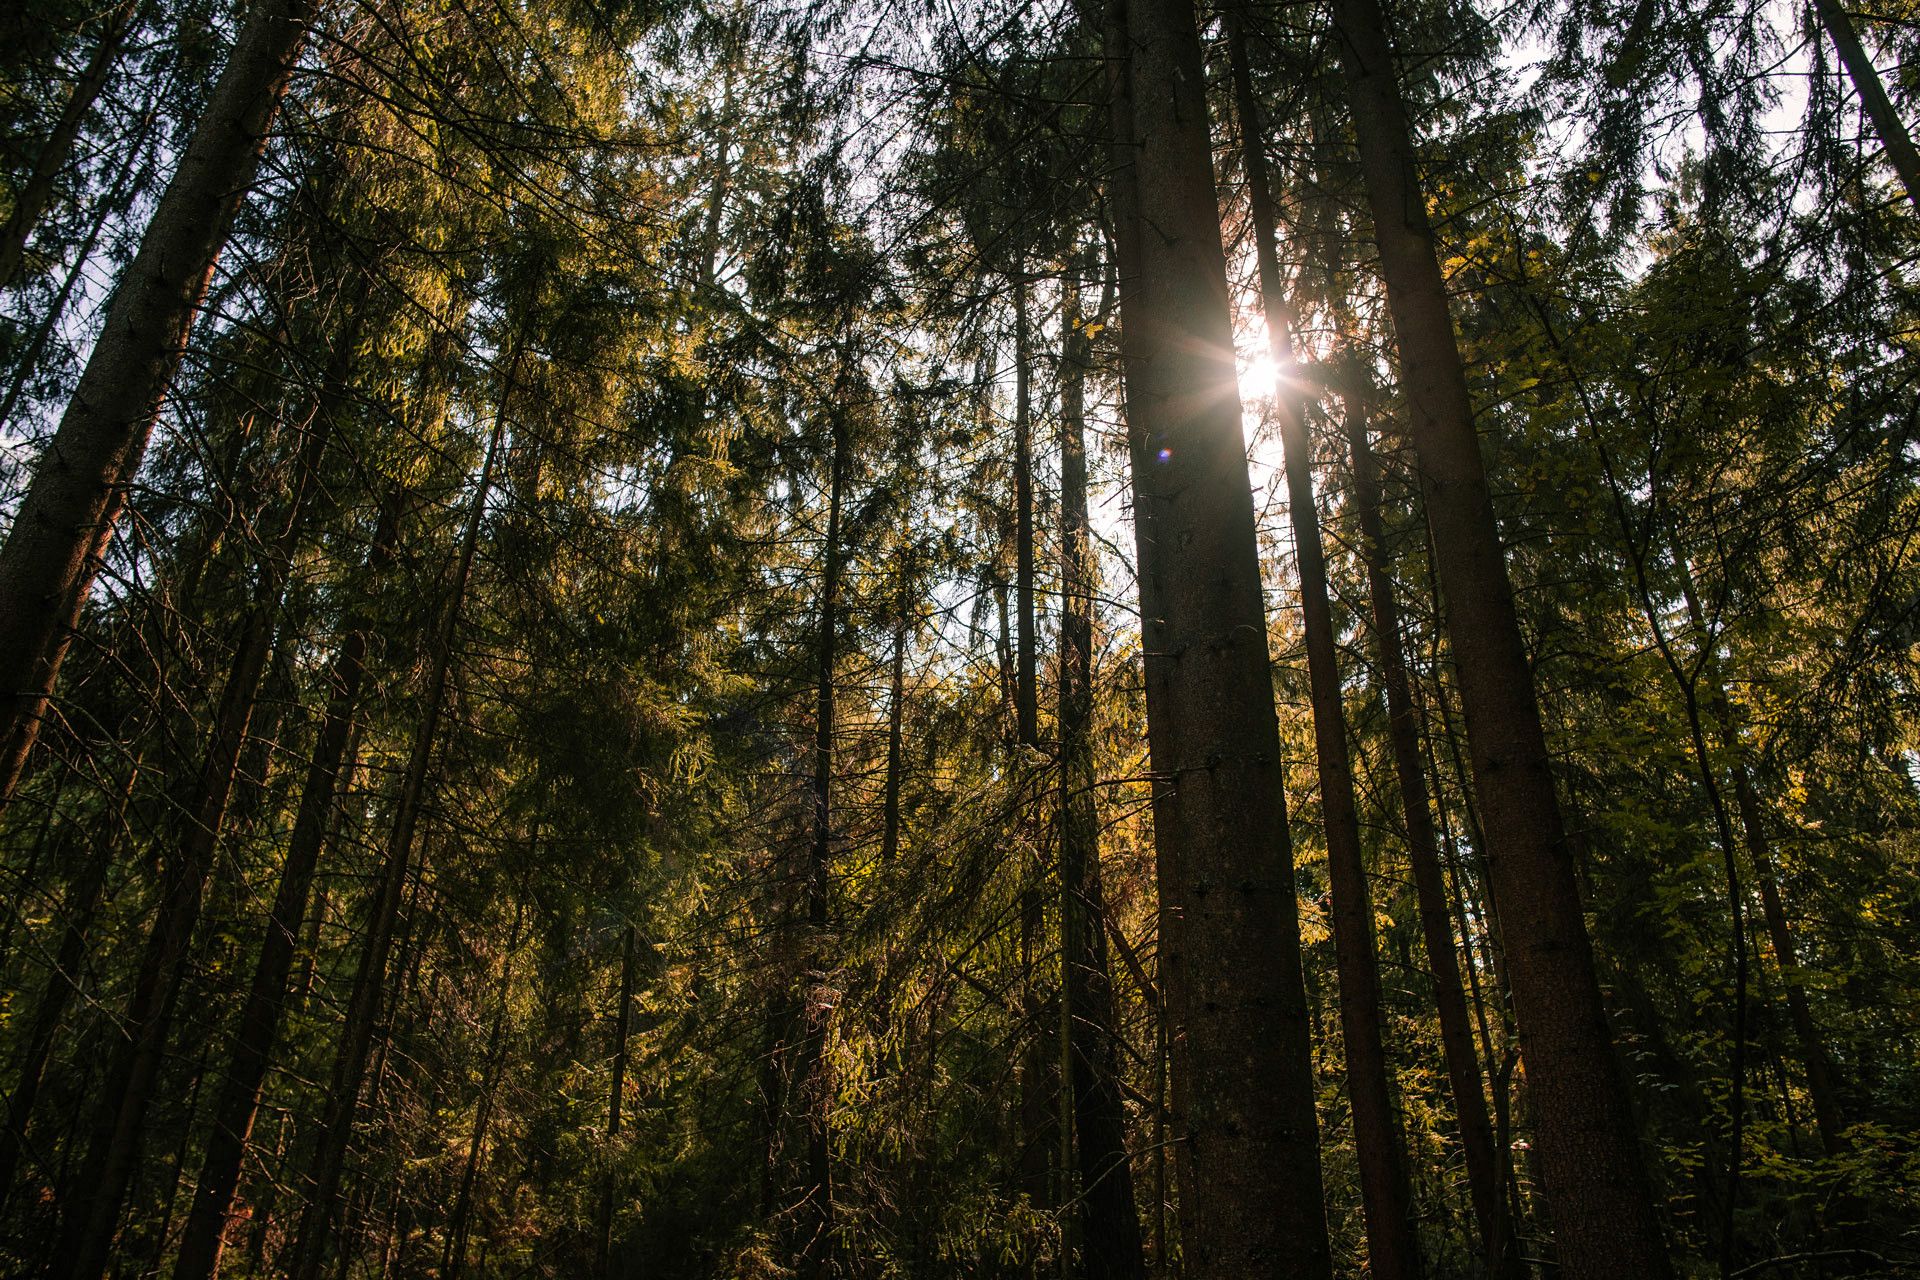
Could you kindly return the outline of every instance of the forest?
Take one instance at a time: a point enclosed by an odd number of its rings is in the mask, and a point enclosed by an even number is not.
[[[555,1280],[1680,1280],[1920,1275],[1920,149],[1920,8],[1911,0],[144,0],[140,0],[16,0],[0,19],[0,1275],[40,1279]]]

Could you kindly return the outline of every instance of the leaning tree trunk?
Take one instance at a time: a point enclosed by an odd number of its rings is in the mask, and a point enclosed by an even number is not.
[[[56,433],[44,451],[0,554],[0,812],[4,810],[23,769],[93,578],[125,499],[238,205],[254,179],[268,128],[319,0],[265,0],[250,10],[237,42],[135,255],[111,295],[101,332]]]
[[[1494,910],[1498,914],[1529,1086],[1537,1105],[1540,1167],[1554,1218],[1560,1263],[1571,1280],[1629,1274],[1659,1280],[1671,1274],[1623,1076],[1615,1055],[1549,761],[1535,690],[1514,604],[1437,252],[1417,177],[1412,134],[1377,0],[1335,0],[1333,14],[1410,413],[1409,433],[1418,459],[1458,677],[1481,815]]]
[[[137,762],[130,767],[114,804],[105,813],[91,840],[93,852],[70,887],[63,903],[65,923],[49,977],[28,1027],[7,1108],[4,1130],[0,1130],[0,1211],[4,1208],[14,1188],[14,1177],[25,1142],[27,1128],[43,1082],[58,1030],[80,986],[81,972],[87,957],[87,940],[114,857],[119,851],[118,831],[141,766]]]
[[[124,0],[107,14],[93,55],[72,86],[59,117],[37,154],[32,171],[16,196],[13,210],[0,230],[0,290],[13,284],[22,262],[27,242],[50,202],[58,175],[71,161],[75,143],[86,118],[112,72],[125,37],[133,23],[138,0]]]
[[[1068,280],[1061,381],[1060,574],[1062,596],[1059,691],[1060,776],[1059,807],[1063,963],[1069,1021],[1068,1049],[1074,1125],[1081,1185],[1082,1259],[1086,1280],[1144,1280],[1146,1269],[1125,1128],[1098,852],[1100,827],[1095,796],[1097,781],[1093,751],[1092,616],[1097,584],[1088,511],[1084,416],[1084,377],[1092,359],[1077,304],[1077,282]]]
[[[1850,16],[1837,0],[1813,0],[1815,13],[1834,45],[1866,113],[1907,193],[1909,199],[1920,211],[1920,154],[1909,131],[1890,100],[1882,80],[1861,42]]]
[[[145,1125],[187,968],[187,960],[261,684],[271,653],[283,591],[305,522],[308,497],[319,485],[317,473],[331,437],[332,413],[320,413],[300,448],[291,494],[274,543],[266,551],[207,751],[175,844],[161,871],[159,908],[147,942],[126,1018],[127,1035],[116,1053],[101,1121],[79,1183],[81,1195],[68,1211],[61,1234],[70,1280],[91,1280],[104,1273],[110,1259],[125,1196],[135,1171]]]
[[[1185,1158],[1181,1221],[1189,1275],[1199,1279],[1325,1278],[1330,1272],[1314,1107],[1309,1027],[1254,511],[1245,455],[1198,34],[1190,0],[1114,0],[1105,44],[1115,112],[1116,173],[1112,184],[1121,272],[1122,334],[1139,559],[1150,757],[1156,781],[1154,819],[1162,918],[1160,955]]]
[[[443,715],[453,648],[506,426],[506,404],[512,393],[519,352],[511,354],[490,438],[459,547],[449,594],[433,639],[429,673],[407,767],[396,802],[384,860],[367,919],[361,951],[330,1080],[313,1165],[313,1183],[293,1246],[293,1280],[317,1280],[325,1263],[349,1147],[387,983],[387,974],[436,738]]]
[[[215,1119],[173,1269],[174,1280],[209,1280],[218,1273],[229,1215],[268,1069],[274,1054],[289,999],[289,980],[318,862],[326,841],[364,679],[372,622],[363,612],[349,623],[333,662],[328,701],[312,752],[285,859],[215,1109]],[[397,491],[383,512],[368,558],[369,577],[374,579],[390,559],[399,502]]]
[[[1806,998],[1805,979],[1782,898],[1765,819],[1717,657],[1709,654],[1702,670],[1707,704],[1732,776],[1735,804],[1761,900],[1763,918],[1780,977],[1823,1152],[1832,1158],[1843,1151],[1844,1116],[1829,1057]],[[1692,627],[1702,646],[1711,642],[1690,564],[1676,539],[1669,546]]]
[[[1373,632],[1387,701],[1390,739],[1408,839],[1408,856],[1434,992],[1448,1077],[1460,1130],[1471,1202],[1490,1273],[1516,1279],[1526,1272],[1503,1206],[1499,1163],[1473,1038],[1473,1025],[1459,974],[1449,900],[1421,752],[1418,712],[1414,704],[1381,516],[1380,488],[1370,444],[1362,397],[1350,391],[1345,402],[1354,503],[1358,515],[1372,611]]]
[[[1275,388],[1274,405],[1280,424],[1308,664],[1318,777],[1324,821],[1341,1021],[1352,1122],[1366,1230],[1368,1265],[1374,1280],[1412,1280],[1420,1270],[1403,1136],[1395,1108],[1383,1033],[1384,1015],[1374,936],[1374,907],[1365,867],[1344,708],[1337,640],[1329,601],[1325,558],[1312,478],[1312,445],[1302,394],[1283,374]],[[1232,70],[1271,360],[1282,372],[1292,364],[1292,319],[1275,245],[1276,222],[1259,115],[1252,88],[1244,30],[1238,12],[1228,12]]]

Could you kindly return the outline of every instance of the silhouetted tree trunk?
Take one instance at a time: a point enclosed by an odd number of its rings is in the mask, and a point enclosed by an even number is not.
[[[1333,16],[1410,412],[1409,435],[1416,450],[1461,692],[1490,876],[1527,1073],[1539,1117],[1537,1150],[1554,1218],[1560,1262],[1573,1280],[1631,1274],[1657,1280],[1672,1274],[1637,1139],[1630,1100],[1614,1054],[1553,779],[1529,664],[1520,632],[1436,249],[1417,175],[1412,135],[1377,0],[1334,0]]]
[[[1843,1112],[1825,1044],[1813,1019],[1804,988],[1804,977],[1781,895],[1765,819],[1717,659],[1709,653],[1702,669],[1707,704],[1732,776],[1735,804],[1760,895],[1767,936],[1781,974],[1789,1015],[1823,1151],[1831,1157],[1842,1153]],[[1701,606],[1690,563],[1676,541],[1669,544],[1692,627],[1702,646],[1711,644],[1711,635]]]
[[[318,0],[266,0],[250,10],[225,68],[135,255],[108,301],[103,328],[56,433],[42,455],[0,554],[0,811],[4,811],[25,763],[100,559],[104,554],[170,380],[183,354],[189,330],[240,201],[251,184],[271,121]]]
[[[1434,994],[1449,1082],[1461,1134],[1472,1207],[1490,1269],[1509,1278],[1525,1274],[1502,1202],[1499,1169],[1479,1064],[1473,1044],[1473,1026],[1459,975],[1450,906],[1421,751],[1418,711],[1414,705],[1381,516],[1380,487],[1369,440],[1365,402],[1351,389],[1346,397],[1346,427],[1351,460],[1352,496],[1362,535],[1361,553],[1366,565],[1374,635],[1388,711],[1390,739],[1408,840],[1408,855]]]
[[[509,356],[491,434],[460,543],[448,598],[432,642],[427,682],[379,878],[369,909],[360,954],[328,1089],[313,1164],[312,1187],[293,1247],[291,1274],[295,1280],[317,1280],[325,1262],[360,1095],[387,986],[387,974],[437,734],[445,709],[447,684],[456,634],[493,483],[520,354],[518,347]]]
[[[481,1096],[478,1102],[459,1189],[453,1209],[440,1276],[444,1280],[455,1280],[464,1268],[471,1230],[473,1207],[481,1158],[492,1116],[499,1078],[504,1062],[504,1040],[508,975],[503,975],[500,1002],[490,1031]]]
[[[1060,575],[1062,596],[1059,687],[1060,780],[1059,804],[1063,969],[1069,1019],[1068,1046],[1073,1120],[1081,1181],[1082,1260],[1086,1280],[1143,1280],[1146,1272],[1121,1096],[1099,859],[1099,820],[1095,796],[1097,780],[1093,750],[1092,622],[1097,576],[1089,525],[1084,427],[1084,377],[1092,359],[1077,303],[1077,281],[1068,280],[1061,379]]]
[[[1252,89],[1244,30],[1237,11],[1228,11],[1232,72],[1270,355],[1278,374],[1273,401],[1281,432],[1308,663],[1318,780],[1327,846],[1331,925],[1334,939],[1346,1072],[1367,1237],[1368,1266],[1375,1280],[1412,1280],[1420,1270],[1403,1136],[1395,1109],[1383,1031],[1384,1017],[1374,937],[1374,905],[1365,867],[1347,734],[1337,642],[1328,594],[1325,560],[1312,476],[1312,444],[1301,394],[1285,372],[1292,366],[1292,319],[1275,245],[1276,220],[1258,110]]]
[[[0,290],[12,285],[19,271],[27,242],[49,204],[57,178],[72,160],[75,142],[89,112],[111,74],[126,35],[133,22],[139,0],[123,0],[105,16],[94,52],[70,89],[59,118],[41,146],[31,171],[15,197],[14,207],[0,231]]]
[[[288,1003],[290,975],[318,861],[326,843],[364,679],[371,620],[363,613],[348,624],[329,677],[329,698],[310,759],[276,893],[237,1028],[193,1200],[174,1264],[174,1280],[209,1280],[218,1273],[229,1211]],[[390,560],[399,503],[397,492],[382,515],[366,565],[372,581]]]
[[[1244,448],[1198,36],[1189,0],[1115,0],[1105,37],[1115,117],[1116,171],[1112,192],[1120,259],[1122,338],[1134,490],[1161,911],[1160,961],[1185,1162],[1181,1199],[1187,1272],[1198,1280],[1328,1277],[1330,1265],[1319,1168],[1308,1023],[1254,513]]]
[[[54,962],[24,1038],[12,1091],[9,1097],[4,1131],[0,1129],[0,1210],[11,1194],[29,1124],[45,1075],[59,1027],[80,987],[81,971],[87,959],[87,939],[113,860],[119,849],[118,835],[124,820],[127,803],[140,772],[138,763],[130,767],[115,802],[109,806],[91,836],[91,852],[62,903],[65,922]]]
[[[817,646],[815,735],[811,789],[812,828],[805,886],[807,936],[801,1042],[797,1065],[799,1099],[806,1136],[806,1173],[796,1217],[796,1270],[804,1277],[826,1278],[833,1270],[835,1213],[831,1157],[831,1112],[835,1085],[826,1048],[837,998],[827,946],[830,919],[833,819],[832,793],[841,581],[844,569],[843,521],[850,452],[849,428],[844,407],[836,407],[829,481],[829,505]]]
[[[264,673],[270,656],[287,575],[305,523],[309,495],[319,484],[317,473],[330,441],[333,414],[318,412],[299,450],[290,495],[275,539],[261,558],[258,580],[215,720],[211,740],[161,873],[159,908],[147,942],[126,1018],[126,1037],[118,1047],[103,1100],[102,1117],[81,1176],[79,1198],[67,1209],[62,1238],[71,1280],[91,1280],[105,1271],[113,1247],[122,1205],[137,1162],[146,1119],[186,972],[186,963]],[[349,325],[348,342],[358,333],[357,320]]]
[[[1910,133],[1889,98],[1883,82],[1861,42],[1849,14],[1837,0],[1813,0],[1814,11],[1834,45],[1843,66],[1877,135],[1909,198],[1920,211],[1920,155]]]

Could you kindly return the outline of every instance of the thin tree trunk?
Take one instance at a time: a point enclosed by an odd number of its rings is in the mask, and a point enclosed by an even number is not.
[[[270,125],[318,0],[265,0],[249,12],[233,51],[136,253],[108,302],[102,331],[55,435],[43,454],[0,553],[0,782],[0,812],[10,800],[39,727],[73,632],[131,483],[239,203],[252,182]]]
[[[1843,1112],[1825,1046],[1812,1016],[1791,930],[1784,908],[1761,804],[1754,788],[1741,739],[1716,658],[1709,653],[1703,667],[1707,703],[1732,775],[1736,809],[1761,897],[1763,917],[1780,976],[1823,1151],[1831,1157],[1842,1153]],[[1709,644],[1709,636],[1690,565],[1676,541],[1669,544],[1692,626],[1702,645]]]
[[[1437,253],[1416,171],[1412,133],[1377,0],[1334,0],[1333,17],[1348,85],[1352,116],[1412,420],[1408,428],[1418,458],[1459,679],[1475,784],[1488,840],[1486,854],[1528,1076],[1539,1119],[1537,1151],[1555,1219],[1560,1260],[1572,1280],[1629,1275],[1661,1280],[1671,1274],[1626,1088],[1613,1048],[1551,769],[1531,672],[1517,618]]]
[[[1227,15],[1233,79],[1271,360],[1281,372],[1273,402],[1280,425],[1308,662],[1318,777],[1327,847],[1330,906],[1349,1097],[1366,1229],[1368,1266],[1375,1280],[1411,1280],[1421,1271],[1403,1135],[1395,1107],[1383,1031],[1384,1016],[1374,936],[1374,908],[1364,860],[1352,772],[1336,636],[1328,594],[1325,558],[1312,478],[1312,445],[1302,397],[1283,372],[1292,365],[1292,318],[1275,246],[1276,220],[1257,104],[1253,95],[1244,29],[1236,10]]]
[[[1034,498],[1032,445],[1031,346],[1028,311],[1029,284],[1022,266],[1014,277],[1015,399],[1013,476],[1014,480],[1016,661],[1014,695],[1018,776],[1024,777],[1032,766],[1029,754],[1039,751],[1035,582]],[[1042,1015],[1044,1003],[1038,972],[1038,956],[1043,947],[1044,905],[1043,867],[1036,848],[1025,867],[1020,903],[1021,1008],[1025,1046],[1021,1071],[1021,1177],[1030,1205],[1039,1210],[1051,1209],[1052,1142],[1050,1068],[1055,1061]]]
[[[1181,1198],[1187,1272],[1197,1280],[1323,1279],[1331,1273],[1314,1109],[1309,1027],[1255,520],[1244,449],[1198,34],[1190,0],[1114,0],[1105,44],[1115,117],[1116,170],[1112,187],[1121,280],[1122,345],[1133,474],[1161,919],[1160,956],[1172,1051],[1173,1089],[1186,1156]]]
[[[364,613],[350,622],[335,657],[329,681],[330,695],[310,760],[276,893],[239,1021],[196,1189],[173,1270],[174,1280],[210,1280],[219,1270],[227,1222],[266,1077],[277,1044],[289,997],[289,979],[318,861],[326,843],[363,683],[371,623]],[[373,576],[390,560],[399,500],[396,493],[383,513],[367,563]]]
[[[144,1128],[186,971],[186,963],[266,666],[269,659],[286,580],[305,522],[306,504],[330,438],[332,414],[318,414],[299,452],[291,495],[275,540],[262,557],[258,581],[186,818],[161,874],[159,909],[150,933],[126,1019],[127,1034],[116,1055],[102,1117],[82,1175],[80,1199],[69,1208],[62,1234],[71,1280],[94,1280],[108,1265],[124,1198],[136,1166]]]
[[[1470,1199],[1490,1272],[1509,1277],[1525,1274],[1503,1207],[1495,1145],[1473,1039],[1473,1027],[1459,975],[1449,900],[1421,752],[1418,713],[1414,706],[1382,523],[1380,490],[1362,401],[1350,394],[1346,409],[1354,502],[1358,516],[1372,608],[1373,630],[1388,707],[1389,731],[1408,839],[1408,855],[1438,1014],[1444,1055],[1465,1157]]]
[[[111,74],[124,39],[132,24],[139,0],[124,0],[106,16],[94,53],[70,89],[59,119],[41,146],[33,168],[17,196],[13,210],[0,230],[0,290],[12,285],[19,271],[27,242],[51,200],[55,181],[71,160],[75,142],[88,114]]]
[[[611,1147],[620,1134],[622,1126],[624,1093],[631,1033],[631,1010],[635,980],[637,928],[630,922],[623,932],[622,958],[611,1082],[609,1094],[607,1135]],[[615,1183],[612,1172],[608,1170],[601,1197],[596,1244],[596,1274],[606,1280],[612,1277],[612,1241],[615,1204]]]
[[[1812,0],[1815,13],[1832,42],[1891,163],[1916,209],[1920,211],[1920,151],[1889,98],[1882,80],[1861,42],[1850,16],[1837,0]]]
[[[901,832],[901,797],[903,774],[905,664],[909,625],[909,605],[906,573],[902,573],[896,604],[897,615],[894,625],[890,666],[890,694],[887,729],[887,752],[884,783],[881,861],[883,866],[892,864],[898,854]]]
[[[831,1156],[831,1114],[834,1086],[827,1048],[836,996],[826,947],[830,916],[833,822],[832,791],[841,579],[844,565],[843,514],[850,457],[849,429],[844,411],[836,410],[829,484],[829,507],[821,597],[816,675],[816,718],[812,786],[812,831],[805,888],[808,936],[802,1038],[798,1067],[800,1103],[806,1135],[806,1180],[796,1218],[796,1270],[801,1276],[824,1280],[833,1270],[835,1216]]]
[[[1082,1263],[1086,1280],[1144,1280],[1146,1270],[1121,1096],[1099,859],[1099,820],[1095,797],[1097,778],[1093,751],[1092,614],[1097,584],[1088,511],[1084,418],[1084,378],[1092,357],[1079,312],[1076,281],[1068,280],[1061,381],[1060,576],[1063,601],[1060,638],[1059,725],[1061,759],[1059,809],[1063,964],[1066,993],[1072,1110],[1081,1180]]]
[[[397,800],[381,873],[368,914],[363,943],[329,1085],[314,1162],[313,1186],[293,1247],[292,1280],[317,1280],[325,1263],[361,1089],[384,999],[389,963],[438,730],[444,711],[453,647],[497,465],[520,353],[517,347],[509,357],[493,427],[460,544],[449,595],[433,640],[429,673],[406,772]]]
[[[118,796],[93,834],[92,852],[63,902],[65,924],[55,959],[26,1035],[8,1104],[4,1131],[0,1129],[0,1211],[11,1195],[31,1116],[44,1080],[57,1032],[81,984],[81,971],[86,962],[88,934],[119,844],[118,835],[140,768],[137,762],[128,772]]]
[[[464,1266],[471,1229],[472,1209],[481,1157],[492,1115],[499,1076],[504,1063],[504,1036],[506,1017],[507,977],[503,976],[500,1004],[489,1036],[486,1069],[460,1185],[453,1211],[440,1273],[441,1280],[456,1280]]]

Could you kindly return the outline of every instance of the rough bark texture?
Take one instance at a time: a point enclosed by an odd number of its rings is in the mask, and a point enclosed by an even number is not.
[[[257,169],[265,137],[318,0],[265,0],[252,8],[215,89],[134,257],[108,303],[104,326],[55,435],[40,460],[0,554],[0,811],[4,811],[36,736],[74,628],[131,483],[233,217]]]
[[[1487,844],[1485,853],[1529,1083],[1538,1108],[1538,1156],[1556,1227],[1559,1261],[1570,1280],[1631,1275],[1657,1280],[1671,1273],[1638,1142],[1628,1094],[1615,1057],[1549,762],[1532,677],[1516,615],[1434,241],[1416,172],[1411,132],[1377,0],[1334,0],[1334,19],[1411,418],[1408,428],[1418,459],[1465,717],[1472,772]]]
[[[1254,513],[1244,448],[1198,36],[1189,0],[1132,0],[1110,17],[1108,46],[1123,164],[1114,184],[1121,266],[1122,338],[1133,462],[1151,764],[1156,778],[1155,835],[1163,918],[1160,960],[1170,1025],[1175,1104],[1183,1113],[1183,1235],[1188,1275],[1198,1278],[1326,1277],[1330,1270],[1311,1080],[1309,1031]]]

